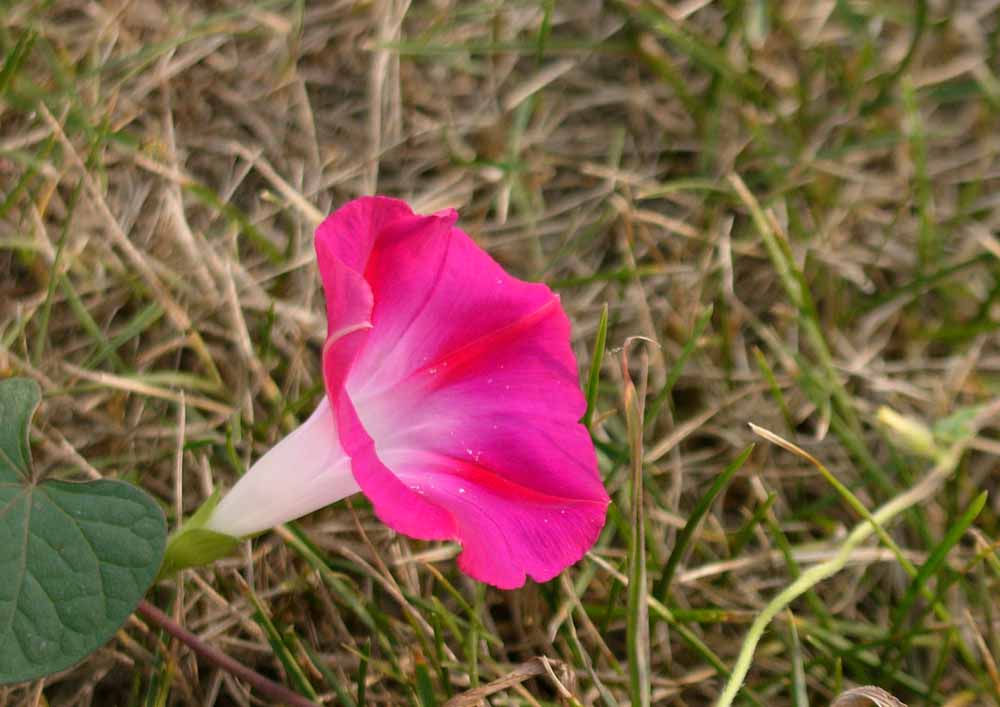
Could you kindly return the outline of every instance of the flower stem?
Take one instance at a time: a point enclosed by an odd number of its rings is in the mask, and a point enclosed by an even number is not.
[[[137,613],[151,623],[156,625],[186,645],[198,656],[249,684],[262,695],[277,703],[281,703],[296,707],[318,707],[317,704],[283,686],[268,679],[215,648],[205,643],[194,634],[177,623],[159,609],[143,599],[137,607]]]

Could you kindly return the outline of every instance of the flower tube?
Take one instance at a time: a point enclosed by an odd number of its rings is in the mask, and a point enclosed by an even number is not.
[[[414,214],[404,201],[367,196],[348,203],[325,220],[316,231],[315,246],[326,299],[328,334],[323,350],[325,396],[309,419],[258,460],[227,495],[195,516],[197,528],[215,538],[250,536],[361,491],[371,502],[378,517],[396,531],[421,540],[457,540],[462,546],[458,567],[474,578],[501,588],[521,587],[527,576],[544,582],[581,558],[601,533],[609,500],[598,473],[593,443],[580,421],[585,405],[570,344],[570,325],[558,299],[546,286],[513,279],[457,226],[453,209],[426,216]]]

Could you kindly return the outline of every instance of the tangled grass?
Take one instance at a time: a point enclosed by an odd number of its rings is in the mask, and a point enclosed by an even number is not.
[[[160,499],[173,525],[304,418],[322,392],[318,353],[326,330],[310,242],[317,220],[348,198],[373,191],[407,198],[421,211],[456,205],[471,235],[515,273],[558,290],[572,319],[582,378],[596,353],[605,351],[592,426],[613,505],[606,532],[587,558],[552,583],[501,593],[466,580],[454,567],[455,546],[408,541],[379,524],[364,501],[339,504],[253,541],[243,555],[157,586],[149,597],[206,642],[317,702],[332,704],[640,704],[719,704],[742,648],[747,679],[729,682],[737,704],[823,706],[852,685],[876,684],[912,705],[1000,705],[1000,479],[997,404],[1000,388],[1000,8],[993,0],[658,0],[361,2],[6,0],[0,14],[0,373],[36,378],[47,395],[34,441],[39,466],[54,475],[130,478]],[[77,668],[29,685],[0,688],[0,705],[253,705],[247,687],[134,618],[113,641]],[[790,585],[803,589],[764,626],[752,623]]]

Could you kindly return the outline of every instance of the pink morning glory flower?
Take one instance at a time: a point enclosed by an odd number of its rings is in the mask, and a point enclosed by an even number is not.
[[[405,201],[369,196],[346,204],[318,226],[315,243],[326,299],[328,333],[322,356],[326,395],[309,419],[262,457],[218,504],[202,527],[229,536],[246,536],[303,515],[360,491],[369,498],[378,517],[399,533],[425,540],[457,540],[462,546],[458,566],[474,578],[501,588],[521,587],[527,576],[545,582],[582,557],[601,532],[609,499],[599,476],[594,449],[587,430],[578,421],[586,408],[570,343],[570,325],[557,297],[546,286],[513,279],[457,226],[453,209],[426,216],[414,214]]]

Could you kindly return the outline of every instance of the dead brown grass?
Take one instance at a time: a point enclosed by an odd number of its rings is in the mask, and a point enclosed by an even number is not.
[[[51,473],[131,478],[155,495],[171,516],[191,510],[297,423],[319,394],[319,354],[325,328],[311,244],[320,217],[352,196],[376,191],[408,198],[419,211],[458,206],[465,229],[515,273],[554,284],[572,318],[578,357],[588,363],[602,305],[609,303],[611,349],[632,335],[649,338],[650,391],[662,390],[707,303],[715,309],[645,439],[648,563],[655,580],[692,508],[716,475],[750,441],[749,420],[780,431],[819,458],[871,508],[908,486],[925,466],[874,421],[880,404],[932,423],[1000,394],[1000,200],[998,9],[995,1],[931,2],[923,25],[908,2],[603,2],[547,3],[359,2],[55,2],[10,3],[0,17],[0,49],[35,31],[33,51],[0,101],[0,371],[38,379],[47,395],[35,439],[37,463]],[[306,561],[288,530],[260,537],[245,554],[156,589],[151,596],[199,636],[264,673],[292,685],[246,595],[251,586],[324,702],[336,703],[330,676],[355,693],[359,664],[369,647],[367,701],[377,704],[417,703],[418,669],[429,664],[436,693],[500,684],[491,704],[550,704],[566,691],[585,705],[627,699],[624,592],[613,576],[626,559],[627,519],[561,582],[511,593],[489,592],[456,574],[452,547],[411,542],[386,530],[360,500],[320,512],[301,524],[329,567],[325,577]],[[949,610],[952,624],[924,610],[891,635],[894,604],[911,583],[889,550],[870,544],[776,625],[761,646],[749,684],[765,705],[792,704],[792,668],[802,663],[811,704],[825,704],[847,683],[879,681],[918,704],[1000,703],[997,538],[1000,502],[996,426],[985,427],[940,497],[893,527],[893,537],[918,567],[979,489],[992,491],[986,510],[929,585]],[[729,666],[751,617],[800,569],[830,556],[856,518],[805,461],[761,446],[694,535],[667,597],[679,623],[654,621],[649,641],[654,704],[709,705],[723,682],[715,666],[678,633],[678,623]],[[113,642],[77,668],[34,685],[0,689],[0,704],[253,704],[244,687],[132,620]],[[625,426],[609,354],[596,431],[611,493],[628,496]],[[772,257],[725,177],[737,173],[767,211],[815,307],[791,300]],[[830,350],[829,368],[803,330],[813,320]],[[793,622],[804,640],[797,654],[788,635]]]

